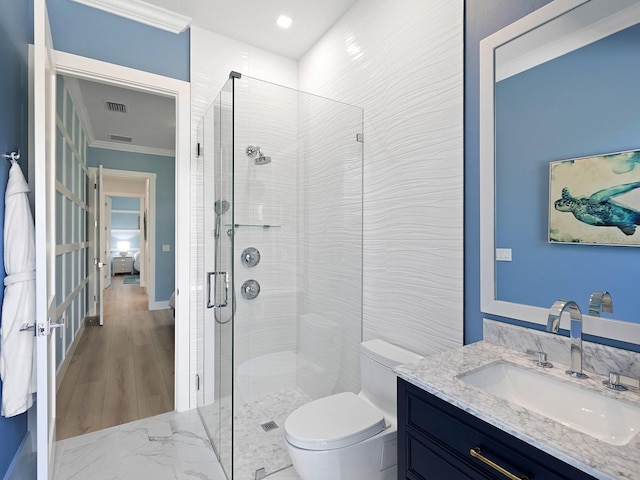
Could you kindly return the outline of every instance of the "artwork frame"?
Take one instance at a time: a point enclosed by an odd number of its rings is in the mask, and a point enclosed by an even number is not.
[[[549,243],[566,243],[591,245],[640,246],[640,149],[628,151],[589,156],[549,162],[549,196],[548,239]]]

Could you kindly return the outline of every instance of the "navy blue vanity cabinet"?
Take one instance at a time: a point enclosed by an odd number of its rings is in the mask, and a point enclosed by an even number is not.
[[[399,378],[398,383],[398,479],[423,480],[504,480],[509,477],[532,480],[594,480],[591,476],[528,444]],[[496,468],[503,468],[515,477],[498,472]],[[478,455],[494,463],[493,467],[482,461]],[[471,449],[475,449],[476,457],[471,454]]]

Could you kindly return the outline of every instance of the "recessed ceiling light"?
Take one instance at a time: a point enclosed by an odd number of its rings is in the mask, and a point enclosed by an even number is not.
[[[285,15],[281,15],[277,18],[276,22],[279,27],[286,29],[290,27],[292,23],[292,19],[289,17]]]

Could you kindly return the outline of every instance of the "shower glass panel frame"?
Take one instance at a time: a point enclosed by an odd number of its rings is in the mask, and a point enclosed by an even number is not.
[[[291,467],[283,439],[284,421],[293,410],[314,399],[346,391],[359,392],[359,346],[362,339],[363,109],[232,72],[229,79],[198,126],[198,190],[202,203],[199,266],[202,276],[202,312],[198,321],[198,409],[228,480],[252,480]],[[260,261],[254,265],[239,258],[246,249],[259,251]]]

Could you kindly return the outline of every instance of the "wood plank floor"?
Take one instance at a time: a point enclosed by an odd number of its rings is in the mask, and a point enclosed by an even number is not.
[[[104,326],[97,325],[97,321],[87,322],[84,333],[73,356],[57,393],[57,440],[68,438],[174,410],[174,352],[175,336],[172,310],[147,311],[147,296],[143,288],[135,284],[123,284],[123,276],[114,276],[110,287],[105,290],[104,301]]]

